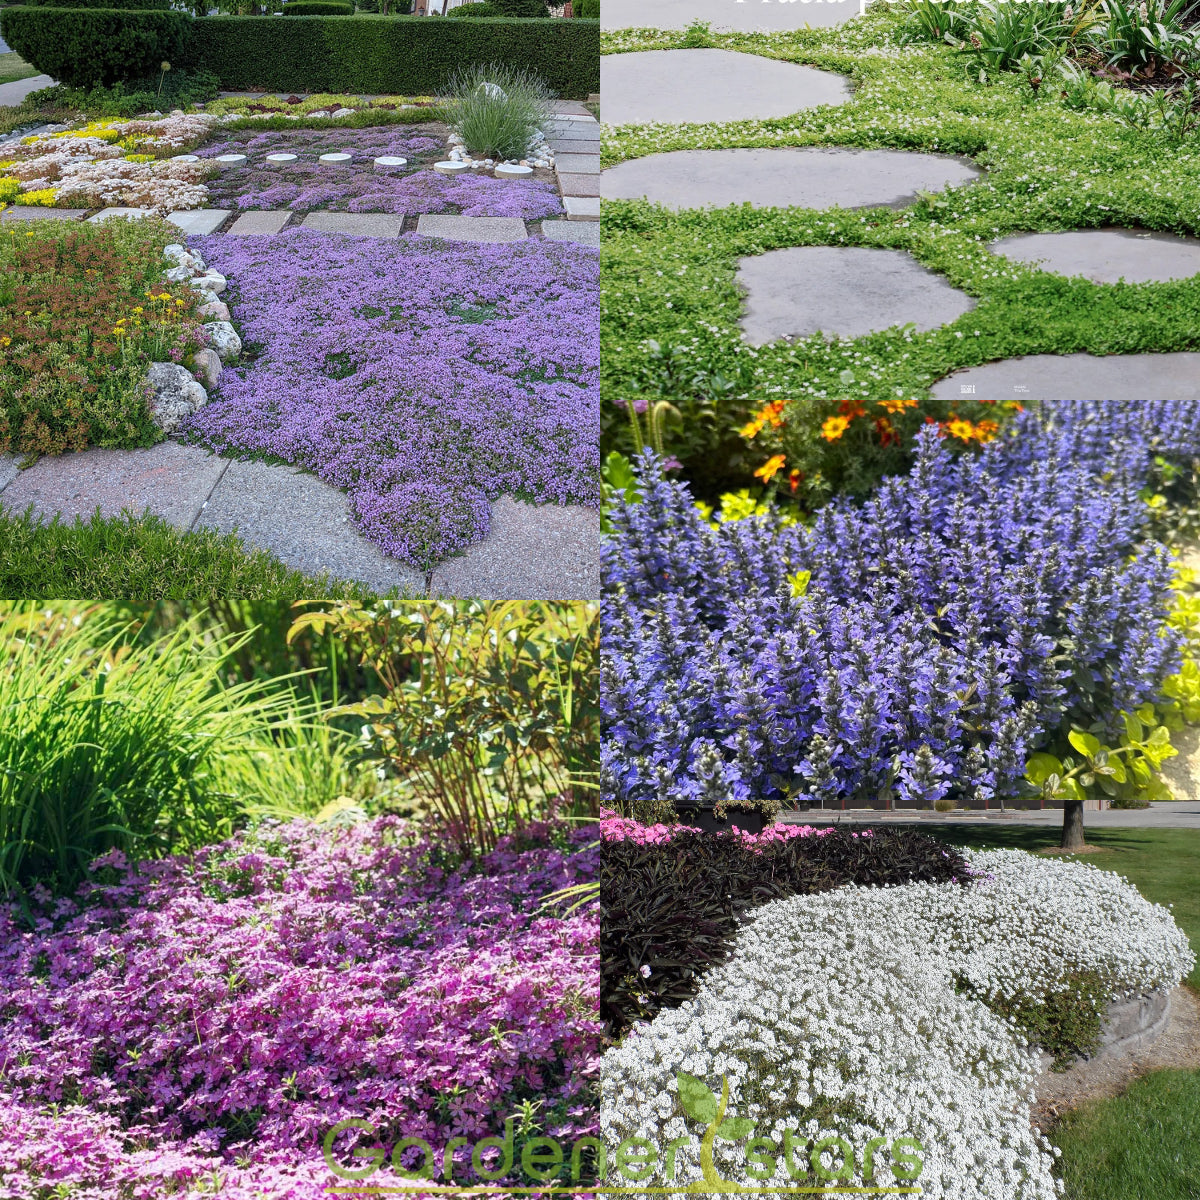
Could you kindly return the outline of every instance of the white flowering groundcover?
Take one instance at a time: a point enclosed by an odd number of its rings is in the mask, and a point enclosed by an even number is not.
[[[969,885],[920,883],[885,889],[853,887],[772,902],[754,911],[728,962],[705,976],[696,998],[632,1029],[602,1060],[602,1128],[606,1147],[626,1145],[624,1178],[658,1188],[704,1181],[705,1142],[710,1156],[707,1177],[752,1187],[913,1187],[929,1200],[1049,1200],[1063,1190],[1052,1171],[1056,1151],[1029,1121],[1040,1056],[1011,1021],[995,1014],[977,996],[1040,1000],[1078,972],[1096,972],[1117,1000],[1173,987],[1193,968],[1194,955],[1167,908],[1147,902],[1127,880],[1091,865],[1042,859],[1019,850],[968,853],[978,879]],[[714,1099],[728,1097],[715,1133]]]

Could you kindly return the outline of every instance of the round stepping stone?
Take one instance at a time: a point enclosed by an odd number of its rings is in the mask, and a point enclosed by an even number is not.
[[[170,161],[189,163],[200,162],[199,156],[191,154],[178,154],[180,155],[171,156]]]
[[[990,246],[991,251],[1010,259],[1039,266],[1042,270],[1065,276],[1081,276],[1100,284],[1158,282],[1190,278],[1200,273],[1200,239],[1131,229],[1109,228],[1065,232],[1024,234],[1001,239]]]
[[[397,168],[406,165],[408,161],[406,158],[398,156],[385,156],[376,157],[373,161],[376,168],[388,169]]]
[[[215,157],[213,161],[222,168],[230,168],[244,165],[247,161],[247,155],[234,153]]]
[[[471,164],[453,160],[447,160],[434,163],[434,169],[439,172],[447,174],[460,174],[471,169]]]
[[[715,29],[742,31],[782,31],[800,29],[807,25],[826,27],[844,22],[862,11],[862,0],[783,0],[777,3],[761,3],[755,0],[617,0],[607,0],[602,18],[602,29],[642,28],[684,29],[695,20],[707,22]]]
[[[851,208],[881,206],[902,207],[914,201],[918,191],[935,192],[949,186],[975,182],[983,171],[953,156],[898,151],[808,147],[786,148],[673,151],[624,162],[602,173],[600,190],[604,199],[647,199],[675,210],[749,203],[760,207]]]
[[[1093,398],[1104,400],[1134,400],[1143,397],[1200,402],[1200,352],[1098,356],[1084,354],[1023,356],[957,371],[934,384],[930,393],[937,398],[952,401],[966,396],[990,402],[1015,400],[1026,404],[1058,400],[1083,401]]]
[[[530,175],[534,172],[531,167],[512,164],[501,163],[496,166],[494,170],[494,174],[501,177],[521,177]]]
[[[290,153],[274,153],[266,156],[265,161],[270,166],[284,166],[289,165],[297,161],[298,156]]]
[[[354,157],[348,153],[334,153],[320,154],[318,162],[325,165],[342,166],[350,164]]]
[[[784,337],[802,337],[821,332],[827,336],[854,337],[910,323],[923,332],[950,323],[974,307],[974,301],[901,250],[815,246],[783,249],[740,259],[737,281],[746,290],[747,302],[741,324],[747,341],[756,347]]]
[[[849,80],[841,75],[755,55],[718,49],[678,49],[601,56],[601,88],[604,122],[614,125],[637,123],[704,123],[780,117],[822,105],[846,103],[850,98]]]

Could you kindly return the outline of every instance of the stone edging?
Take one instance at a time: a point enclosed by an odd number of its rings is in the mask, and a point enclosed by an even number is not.
[[[1106,1010],[1100,1042],[1094,1051],[1080,1060],[1090,1062],[1146,1047],[1156,1040],[1166,1028],[1170,1017],[1170,992],[1158,991],[1149,995],[1111,1003]],[[1053,1057],[1044,1051],[1039,1056],[1043,1071],[1048,1069]]]

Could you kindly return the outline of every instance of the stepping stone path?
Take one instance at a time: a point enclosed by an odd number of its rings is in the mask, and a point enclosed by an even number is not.
[[[800,29],[807,25],[826,27],[839,24],[859,14],[862,6],[861,0],[714,0],[607,0],[601,17],[602,29],[611,30],[630,28],[684,29],[694,21],[705,21],[717,30],[776,32]]]
[[[238,235],[269,235],[279,233],[287,226],[293,215],[290,210],[260,210],[244,212],[231,226],[227,233]]]
[[[602,91],[607,98],[603,112],[605,122],[610,125],[657,122],[674,124],[719,122],[780,117],[823,105],[840,105],[852,98],[847,77],[801,65],[722,49],[677,49],[601,56]]]
[[[433,214],[423,214],[418,218],[417,232],[427,236],[456,241],[479,242],[513,242],[525,240],[527,236],[525,222],[518,218],[473,217]]]
[[[1012,400],[1029,403],[1092,399],[1136,401],[1140,396],[1200,402],[1200,352],[1100,356],[1083,354],[1022,356],[957,371],[934,384],[930,392],[936,398],[952,401],[968,395],[978,400],[996,402]]]
[[[931,192],[976,181],[983,172],[966,161],[950,156],[899,151],[809,147],[673,151],[624,162],[603,172],[603,194],[606,199],[646,199],[676,210],[749,203],[760,207],[857,208],[880,206],[901,207],[914,202],[917,192]]]
[[[383,592],[399,586],[414,595],[465,595],[492,598],[581,600],[599,598],[599,515],[579,506],[529,505],[504,496],[493,505],[492,529],[487,539],[433,570],[431,579],[383,553],[354,529],[346,496],[341,491],[294,467],[224,459],[203,449],[169,440],[147,449],[85,451],[41,458],[25,471],[18,470],[16,456],[0,455],[0,508],[22,514],[31,504],[38,518],[89,519],[98,507],[104,517],[151,512],[184,532],[210,528],[222,533],[237,532],[248,548],[268,550],[288,566],[313,575],[325,570],[336,577],[357,580]]]
[[[601,244],[600,227],[598,222],[588,221],[542,220],[540,229],[547,240],[558,241],[567,241],[599,248]]]
[[[826,336],[855,337],[901,324],[913,324],[922,332],[952,322],[974,307],[974,301],[901,250],[815,246],[783,249],[740,259],[737,280],[748,296],[741,324],[747,341],[756,347],[784,337],[801,337],[823,332]]]
[[[398,238],[403,224],[403,215],[376,213],[350,213],[317,211],[309,213],[302,224],[306,228],[324,232],[384,238]]]
[[[1190,278],[1200,273],[1200,239],[1138,230],[1113,228],[1064,232],[1023,234],[1001,239],[990,246],[991,251],[1010,259],[1035,265],[1048,272],[1066,276],[1082,276],[1098,284],[1162,282]]]

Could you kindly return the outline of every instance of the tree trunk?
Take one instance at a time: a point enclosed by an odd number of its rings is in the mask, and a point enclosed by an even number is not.
[[[1061,848],[1068,851],[1082,851],[1085,845],[1085,838],[1083,818],[1083,801],[1067,799],[1064,803],[1064,816]]]

